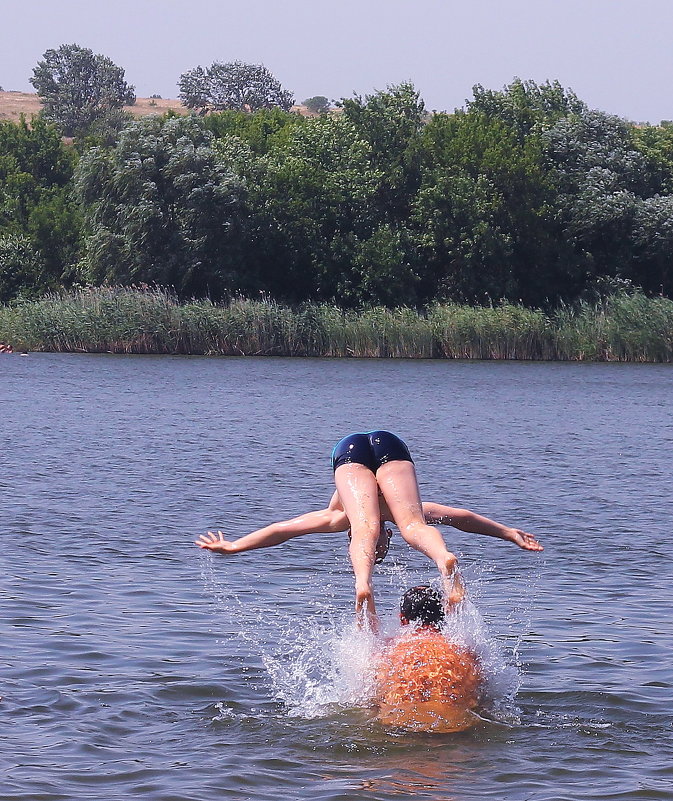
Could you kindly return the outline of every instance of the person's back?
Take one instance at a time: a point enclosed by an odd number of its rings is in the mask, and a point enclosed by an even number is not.
[[[401,616],[403,623],[420,623],[420,627],[404,633],[386,648],[380,656],[376,679],[379,720],[386,725],[415,730],[442,732],[460,731],[477,723],[479,719],[472,711],[478,706],[482,680],[478,658],[471,650],[447,640],[438,627],[443,617],[440,595],[428,587],[416,587],[406,593],[402,603]]]

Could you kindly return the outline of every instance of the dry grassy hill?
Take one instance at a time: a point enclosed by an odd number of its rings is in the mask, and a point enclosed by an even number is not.
[[[38,94],[14,91],[0,92],[0,120],[9,120],[18,122],[22,113],[28,120],[40,111],[41,105]],[[162,114],[170,110],[183,114],[189,113],[178,99],[166,99],[138,98],[135,104],[124,109],[136,117],[140,117],[155,114]],[[314,116],[303,106],[294,106],[292,110],[298,113],[308,116]]]
[[[0,93],[0,120],[10,120],[18,123],[21,114],[25,115],[28,120],[40,111],[41,105],[38,95],[34,93],[8,91]],[[153,114],[162,114],[169,110],[181,113],[188,113],[178,99],[160,99],[138,98],[135,105],[125,108],[137,117]]]

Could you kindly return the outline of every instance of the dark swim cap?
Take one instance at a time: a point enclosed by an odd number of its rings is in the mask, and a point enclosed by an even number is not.
[[[444,618],[444,607],[441,594],[435,589],[427,585],[420,585],[407,590],[402,599],[400,609],[401,616],[409,622],[418,622],[424,625],[439,625]]]

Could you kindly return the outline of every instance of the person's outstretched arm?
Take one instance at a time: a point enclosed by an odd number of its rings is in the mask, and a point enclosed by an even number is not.
[[[312,533],[334,533],[347,530],[349,526],[348,519],[343,511],[333,508],[328,508],[310,512],[290,520],[277,522],[232,541],[225,539],[223,532],[219,531],[201,535],[194,543],[201,548],[224,554],[234,554],[250,550],[273,546],[286,542],[290,539]]]
[[[456,508],[434,503],[423,503],[423,512],[428,522],[450,525],[460,530],[494,537],[512,542],[524,549],[534,551],[542,551],[543,547],[533,535],[519,529],[503,525],[466,509]]]

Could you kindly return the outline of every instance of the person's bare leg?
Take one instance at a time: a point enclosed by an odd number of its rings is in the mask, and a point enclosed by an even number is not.
[[[407,461],[393,461],[382,465],[377,471],[376,479],[392,516],[406,542],[412,547],[428,556],[437,566],[442,577],[447,604],[451,606],[460,602],[464,596],[464,589],[457,572],[457,559],[447,548],[438,529],[426,523],[419,492],[414,465]]]
[[[369,615],[371,625],[376,626],[376,612],[371,579],[375,560],[376,546],[380,531],[380,515],[378,497],[378,487],[375,475],[366,467],[357,463],[349,463],[338,466],[335,472],[335,484],[346,515],[351,524],[351,540],[349,552],[355,578],[356,602],[356,613],[361,620],[363,614]]]

